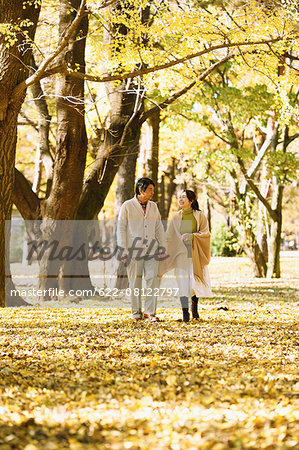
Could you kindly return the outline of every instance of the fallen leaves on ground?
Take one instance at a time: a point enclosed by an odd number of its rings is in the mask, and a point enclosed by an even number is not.
[[[0,417],[0,434],[1,450],[14,448],[30,450],[43,449],[224,449],[228,448],[269,449],[298,448],[298,377],[298,304],[293,302],[229,302],[229,310],[219,310],[217,300],[203,302],[199,320],[187,324],[175,322],[181,315],[179,309],[159,310],[162,323],[133,322],[127,309],[74,308],[64,309],[5,309],[0,312]]]

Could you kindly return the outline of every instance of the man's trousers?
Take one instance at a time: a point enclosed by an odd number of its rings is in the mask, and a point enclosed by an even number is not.
[[[136,261],[134,258],[127,267],[127,272],[129,283],[132,312],[133,318],[142,318],[142,304],[141,297],[144,293],[144,313],[152,315],[156,314],[156,309],[159,283],[157,274],[158,270],[158,262],[153,258],[147,261],[143,259]],[[145,282],[142,290],[142,278],[144,278]]]

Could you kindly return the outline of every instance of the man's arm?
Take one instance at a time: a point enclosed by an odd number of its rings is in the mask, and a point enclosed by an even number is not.
[[[128,217],[127,208],[125,204],[124,203],[121,207],[118,218],[117,231],[117,245],[122,248],[124,248],[126,253],[128,251],[127,244],[127,235]]]

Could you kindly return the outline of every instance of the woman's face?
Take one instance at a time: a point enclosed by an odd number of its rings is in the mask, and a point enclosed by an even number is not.
[[[192,201],[190,201],[187,197],[187,196],[185,192],[181,192],[178,197],[178,201],[179,205],[182,209],[189,209],[191,207]]]

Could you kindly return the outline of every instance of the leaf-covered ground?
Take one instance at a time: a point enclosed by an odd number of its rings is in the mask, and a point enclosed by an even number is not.
[[[298,283],[295,276],[295,262],[285,266],[288,270],[286,277],[273,282],[251,279],[244,285],[226,273],[227,265],[219,265],[218,272],[213,275],[216,298],[202,302],[199,321],[183,324],[175,322],[180,315],[179,309],[159,309],[159,316],[165,320],[161,323],[132,322],[128,309],[77,308],[45,309],[2,309],[0,313],[0,450],[13,449],[199,449],[279,449],[298,448],[299,424],[298,327]]]

